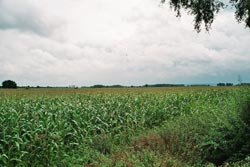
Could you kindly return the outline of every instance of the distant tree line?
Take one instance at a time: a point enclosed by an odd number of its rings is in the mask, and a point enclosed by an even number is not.
[[[203,87],[210,86],[209,84],[208,84],[192,84],[187,86],[194,87],[202,87],[205,86]]]
[[[125,86],[117,84],[118,85],[108,85],[96,84],[98,85],[88,86],[83,86],[80,88],[129,88],[127,87],[135,88],[146,87],[144,88],[151,87],[200,87],[204,86],[205,87],[210,86],[212,85],[206,84],[193,84],[189,85],[181,84],[147,84],[139,86],[132,86],[134,85],[129,86]],[[34,88],[72,88],[77,89],[78,87],[74,85],[70,85],[70,86],[61,87],[55,86],[19,86],[19,88],[27,88],[25,89]],[[14,89],[18,87],[15,81],[10,80],[6,80],[2,82],[2,86],[0,86],[0,88],[14,88]],[[216,86],[233,86],[235,85],[232,83],[227,83],[219,82],[221,83],[217,83]],[[250,86],[250,83],[240,83],[236,85],[235,86]]]
[[[250,83],[242,83],[239,85],[244,86],[250,86]]]
[[[233,83],[218,83],[217,86],[233,86]]]
[[[234,84],[232,83],[218,83],[217,86],[234,86]],[[236,84],[235,86],[250,86],[250,83],[238,83],[240,84]]]
[[[120,88],[125,87],[127,86],[117,85],[113,85],[107,86],[109,85],[105,85],[97,84],[99,85],[94,85],[89,88]]]
[[[183,84],[150,84],[152,85],[147,84],[142,87],[185,87],[185,85]]]

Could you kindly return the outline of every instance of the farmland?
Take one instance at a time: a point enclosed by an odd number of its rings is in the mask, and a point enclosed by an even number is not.
[[[225,88],[215,87],[206,87],[190,88],[185,87],[181,88],[151,88],[89,89],[65,89],[61,88],[55,89],[18,89],[14,90],[0,89],[0,166],[206,166],[221,165],[228,163],[234,166],[245,166],[250,165],[250,143],[248,139],[250,135],[250,89],[246,87],[229,87]]]

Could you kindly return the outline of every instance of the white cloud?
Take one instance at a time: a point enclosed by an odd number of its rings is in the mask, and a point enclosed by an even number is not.
[[[30,0],[16,1],[18,0],[1,0],[0,3],[0,29],[8,30],[9,29],[15,29],[21,31],[23,31],[35,33],[41,35],[49,35],[56,27],[60,25],[60,22],[55,20],[52,22],[40,8],[39,3],[38,1]]]
[[[218,15],[213,25],[210,34],[204,32],[197,34],[193,29],[192,17],[183,14],[182,18],[176,18],[175,13],[166,6],[159,6],[159,0],[94,0],[90,1],[84,0],[24,0],[20,1],[14,0],[1,0],[0,7],[0,79],[13,79],[23,85],[67,85],[120,84],[171,83],[219,82],[220,81],[236,82],[238,73],[242,75],[244,81],[250,81],[250,75],[245,75],[246,71],[250,71],[250,54],[249,42],[250,38],[249,29],[244,29],[243,25],[237,24],[231,11],[225,11]]]

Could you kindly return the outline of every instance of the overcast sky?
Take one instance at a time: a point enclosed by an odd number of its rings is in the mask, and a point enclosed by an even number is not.
[[[181,18],[175,18],[175,12],[169,9],[168,5],[160,5],[160,0],[32,0],[0,0],[0,80],[12,79],[16,81],[18,85],[63,86],[73,85],[86,86],[97,84],[103,84],[110,85],[114,84],[131,85],[137,85],[159,83],[198,83],[237,82],[239,74],[244,82],[250,82],[250,29],[246,29],[244,24],[237,24],[232,10],[226,10],[217,15],[210,33],[202,32],[198,34],[193,29],[193,18],[183,13]]]

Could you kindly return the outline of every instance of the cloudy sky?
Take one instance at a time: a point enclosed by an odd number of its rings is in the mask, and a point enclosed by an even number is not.
[[[233,10],[225,10],[218,14],[210,32],[202,32],[198,34],[193,30],[193,18],[183,13],[181,18],[176,18],[174,11],[170,10],[168,5],[160,5],[160,0],[31,0],[0,0],[0,80],[12,79],[16,81],[18,85],[63,86],[73,85],[86,86],[97,84],[103,84],[110,85],[114,84],[131,85],[137,85],[159,83],[198,83],[237,82],[239,74],[244,82],[250,82],[250,29],[246,29],[244,24],[238,24],[234,18]]]

